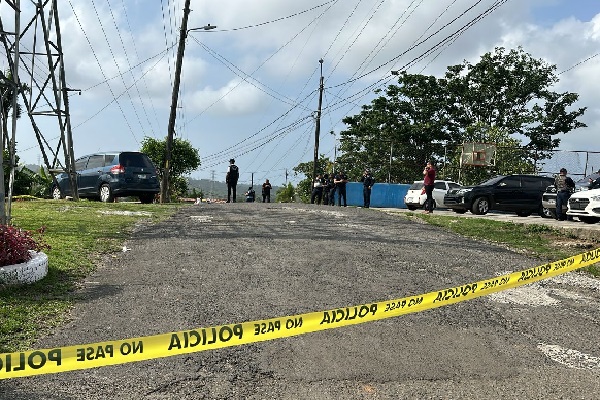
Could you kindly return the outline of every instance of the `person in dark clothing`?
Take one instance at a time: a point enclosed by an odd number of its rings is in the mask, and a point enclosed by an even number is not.
[[[239,177],[239,170],[235,163],[235,159],[230,159],[230,164],[227,171],[226,177],[226,181],[228,189],[228,196],[227,203],[230,203],[232,200],[232,193],[233,195],[233,202],[236,203],[236,190],[237,184]]]
[[[433,197],[433,193],[434,185],[436,174],[435,168],[433,166],[432,162],[427,162],[425,169],[423,170],[424,180],[424,184],[425,192],[427,196],[425,203],[425,209],[424,213],[430,214],[433,213],[433,206],[434,202]]]
[[[567,176],[567,171],[565,168],[561,168],[559,174],[555,178],[555,186],[557,191],[556,206],[556,219],[561,221],[567,219],[566,215],[564,215],[562,210],[563,206],[567,204],[573,190],[574,190],[575,186],[574,182],[571,178]]]
[[[336,186],[334,181],[335,177],[332,173],[329,178],[328,182],[329,192],[329,196],[328,203],[330,206],[334,206],[335,202]]]
[[[262,188],[262,193],[263,203],[270,203],[270,192],[272,188],[272,186],[269,181],[269,179],[266,179],[265,183],[263,183]]]
[[[314,204],[316,199],[317,204],[321,204],[323,193],[323,188],[324,182],[323,178],[321,174],[318,174],[315,179],[313,183],[313,187],[311,195],[311,204]]]
[[[589,189],[596,189],[600,188],[600,176],[595,179],[589,178]],[[600,170],[596,173],[600,174]]]
[[[323,205],[328,205],[329,203],[329,193],[331,188],[330,183],[330,179],[329,174],[325,174],[323,177],[324,182],[323,187]]]
[[[361,181],[363,184],[363,208],[370,208],[370,200],[372,188],[373,184],[374,186],[375,180],[368,169],[364,171]]]
[[[343,199],[343,206],[347,208],[346,191],[346,185],[348,181],[348,177],[341,169],[335,177],[334,182],[336,186],[336,190],[338,194],[338,206],[342,206],[342,197]]]
[[[254,187],[249,187],[248,191],[245,194],[246,198],[246,202],[254,202],[255,200],[255,192],[253,188]]]

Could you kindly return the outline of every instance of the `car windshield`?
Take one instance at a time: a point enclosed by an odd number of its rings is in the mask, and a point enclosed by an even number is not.
[[[120,153],[119,162],[122,166],[129,167],[149,168],[153,168],[154,166],[146,155],[142,153],[132,152],[124,152]]]
[[[483,182],[478,185],[481,186],[488,186],[496,184],[498,182],[504,178],[506,177],[502,175],[500,175]]]
[[[597,179],[600,175],[598,173],[594,173],[592,174],[587,176],[583,178],[582,178],[576,182],[575,183],[576,186],[585,186],[589,185],[590,182],[589,181],[590,179],[593,180]]]
[[[410,186],[409,190],[421,190],[423,187],[423,182],[419,181],[420,182],[415,182]]]

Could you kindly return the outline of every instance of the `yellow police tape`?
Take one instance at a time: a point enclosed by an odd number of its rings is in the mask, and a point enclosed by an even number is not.
[[[317,331],[383,319],[434,308],[463,301],[548,278],[594,264],[600,260],[600,248],[569,258],[486,280],[424,294],[386,301],[270,319],[189,330],[151,336],[31,351],[0,354],[0,379],[12,378],[86,369],[146,360],[289,337]]]

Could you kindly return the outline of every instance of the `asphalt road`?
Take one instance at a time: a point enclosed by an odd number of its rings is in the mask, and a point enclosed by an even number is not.
[[[96,369],[0,381],[0,399],[465,399],[597,399],[600,395],[600,281],[579,273],[570,273],[554,279],[428,311],[385,320],[260,343]],[[539,265],[536,260],[501,247],[470,240],[431,226],[377,210],[303,205],[235,203],[188,206],[164,223],[141,226],[125,245],[129,249],[103,265],[83,283],[69,321],[36,345],[41,348],[98,342],[324,310],[420,294],[459,285]]]

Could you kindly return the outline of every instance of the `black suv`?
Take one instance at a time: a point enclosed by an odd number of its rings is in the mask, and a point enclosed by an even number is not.
[[[481,215],[493,210],[516,212],[518,216],[528,216],[535,212],[543,214],[541,200],[546,187],[554,182],[553,178],[549,177],[533,175],[500,175],[478,185],[449,190],[444,199],[444,205],[458,213],[465,213],[468,209],[474,214]]]
[[[79,197],[97,199],[103,202],[112,202],[115,197],[135,196],[139,198],[141,203],[148,204],[153,202],[156,194],[160,192],[160,184],[155,167],[147,155],[139,152],[111,152],[109,153],[98,153],[78,158],[75,162],[75,167],[77,178],[78,193]],[[58,186],[54,185],[52,189],[52,198],[59,199],[71,195],[71,190],[68,175],[63,172],[56,176]]]

